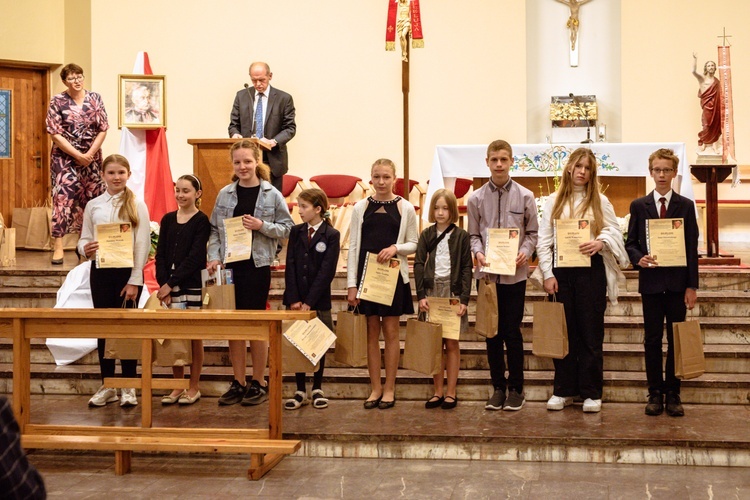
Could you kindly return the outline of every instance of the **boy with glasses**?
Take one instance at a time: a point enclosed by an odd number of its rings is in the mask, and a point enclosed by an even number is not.
[[[644,319],[644,346],[649,395],[645,411],[646,415],[657,416],[664,412],[664,396],[666,396],[666,413],[674,417],[685,415],[680,398],[680,380],[675,377],[674,360],[673,323],[684,321],[687,309],[692,309],[697,302],[698,274],[698,229],[694,202],[674,192],[671,186],[676,175],[679,160],[671,149],[659,149],[649,156],[649,171],[655,183],[655,189],[644,197],[635,200],[631,203],[628,236],[625,246],[633,266],[639,270],[639,290],[641,294]],[[686,267],[660,267],[658,262],[647,252],[646,220],[659,218],[682,219],[686,254]],[[666,320],[668,346],[666,364],[663,369],[662,350],[663,325]]]

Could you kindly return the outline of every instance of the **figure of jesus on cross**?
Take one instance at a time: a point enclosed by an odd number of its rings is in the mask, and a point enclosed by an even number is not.
[[[570,31],[571,51],[575,51],[579,24],[579,17],[578,17],[580,6],[591,1],[592,0],[556,0],[568,6],[570,10],[570,16],[566,25]]]

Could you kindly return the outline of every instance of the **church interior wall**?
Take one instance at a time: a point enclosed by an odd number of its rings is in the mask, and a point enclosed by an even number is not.
[[[187,138],[225,137],[233,96],[248,81],[247,65],[255,59],[269,61],[274,73],[273,84],[295,96],[298,134],[289,144],[291,171],[305,178],[324,172],[344,171],[367,179],[373,159],[390,156],[402,168],[402,116],[401,65],[398,53],[384,51],[385,2],[350,2],[331,7],[303,0],[244,2],[218,0],[209,5],[199,0],[153,2],[134,0],[125,4],[112,0],[37,0],[33,2],[0,1],[4,14],[1,60],[48,63],[57,72],[61,64],[75,60],[87,70],[87,86],[103,95],[113,125],[104,144],[105,154],[118,150],[117,107],[117,74],[130,73],[138,50],[148,51],[155,73],[167,75],[168,138],[173,176],[192,171],[192,153]],[[484,144],[500,136],[513,143],[544,142],[548,128],[546,113],[550,94],[599,94],[601,121],[607,124],[608,140],[627,142],[687,142],[690,161],[694,158],[701,115],[696,82],[692,75],[692,52],[698,52],[699,70],[707,59],[716,59],[716,45],[724,27],[732,37],[735,122],[738,163],[747,163],[742,137],[750,125],[750,105],[746,91],[750,67],[741,63],[750,46],[741,29],[750,18],[750,3],[739,0],[716,0],[708,4],[699,0],[595,0],[581,8],[580,61],[578,69],[567,66],[566,7],[553,0],[466,1],[462,2],[428,2],[422,9],[426,49],[412,50],[410,107],[411,177],[426,182],[436,144]],[[750,174],[743,169],[744,183],[734,190],[720,186],[721,197],[750,200]],[[56,72],[52,73],[52,91],[63,90]],[[746,218],[746,212],[734,210],[723,218]],[[696,198],[704,198],[702,186],[695,184]],[[255,21],[257,11],[264,13],[263,21]],[[739,239],[748,228],[740,223]]]

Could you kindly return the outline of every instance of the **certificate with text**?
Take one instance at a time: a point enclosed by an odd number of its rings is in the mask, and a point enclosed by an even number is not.
[[[481,272],[502,275],[516,275],[516,259],[518,254],[519,238],[520,233],[518,228],[489,228],[487,231],[487,241],[485,247],[485,265],[481,268]]]
[[[590,221],[585,219],[558,219],[554,221],[554,266],[562,268],[565,267],[591,267],[591,257],[580,252],[579,246],[582,244],[591,240],[591,234]]]
[[[685,237],[684,230],[684,220],[680,218],[675,219],[646,219],[646,225],[647,249],[649,254],[657,263],[661,267],[684,267],[687,265],[686,258]]]
[[[252,254],[252,246],[253,238],[252,231],[244,227],[242,223],[242,216],[225,219],[223,220],[226,246],[225,244],[225,250],[224,263],[236,262],[237,261],[249,260]]]
[[[460,335],[461,322],[461,318],[458,314],[460,303],[458,298],[448,298],[428,297],[429,309],[429,321],[433,323],[437,323],[442,325],[442,338],[458,340]]]
[[[317,365],[322,357],[336,340],[336,336],[319,318],[314,318],[308,321],[301,320],[295,321],[289,329],[283,334],[313,365]]]
[[[99,224],[95,226],[95,238],[99,245],[96,255],[96,267],[100,269],[109,268],[132,268],[134,264],[133,235],[131,223],[118,223]]]
[[[391,259],[383,263],[377,263],[377,254],[368,252],[364,266],[362,279],[358,291],[357,298],[377,303],[388,306],[391,306],[400,275],[400,259]]]

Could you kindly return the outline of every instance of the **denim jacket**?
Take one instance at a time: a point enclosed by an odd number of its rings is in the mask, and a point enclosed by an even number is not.
[[[253,232],[252,256],[256,267],[270,266],[274,260],[277,246],[277,240],[287,238],[293,223],[286,202],[281,193],[265,180],[261,180],[261,186],[253,216],[264,221],[261,229]],[[210,218],[211,230],[208,245],[208,261],[218,260],[222,262],[225,251],[225,234],[223,230],[223,219],[234,217],[233,213],[238,201],[237,194],[237,180],[221,189],[217,196],[216,203]]]

